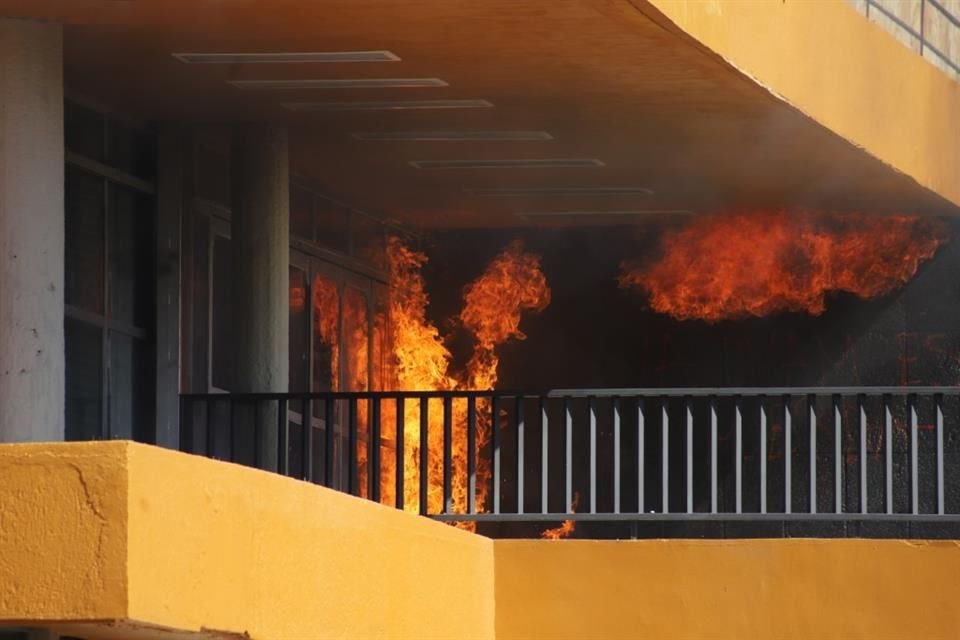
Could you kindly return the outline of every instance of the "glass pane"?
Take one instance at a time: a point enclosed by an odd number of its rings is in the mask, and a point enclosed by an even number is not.
[[[354,257],[364,261],[382,269],[386,268],[386,234],[383,226],[376,220],[360,213],[353,213],[352,222]]]
[[[306,305],[307,289],[307,277],[304,270],[294,267],[289,267],[290,291],[289,387],[290,391],[296,393],[309,391],[309,342],[310,338],[309,311]]]
[[[291,184],[290,191],[290,230],[292,235],[304,239],[312,241],[314,237],[313,230],[313,193],[305,189]]]
[[[316,241],[320,244],[342,253],[347,253],[349,246],[349,231],[350,211],[346,208],[325,198],[318,198],[316,216],[316,222],[318,231]]]
[[[214,243],[213,261],[212,306],[212,385],[218,389],[231,390],[234,385],[233,325],[231,314],[232,303],[231,286],[231,240],[221,236],[216,236]]]
[[[339,390],[339,295],[336,282],[319,274],[314,277],[313,286],[314,336],[313,362],[314,380],[313,392],[334,391]]]
[[[154,320],[154,297],[153,252],[154,248],[152,200],[128,189],[112,185],[110,189],[109,280],[110,310],[111,318],[121,322],[140,327],[150,327]]]
[[[104,233],[105,215],[104,180],[69,167],[66,171],[65,203],[65,303],[99,314],[104,314]]]
[[[68,317],[65,322],[66,398],[66,436],[68,440],[90,440],[102,437],[101,427],[102,409],[102,330],[98,327],[90,325]]]
[[[369,332],[368,303],[366,295],[355,288],[347,287],[344,294],[343,317],[344,345],[344,378],[346,391],[363,391],[368,389],[369,379]]]
[[[155,175],[155,165],[156,151],[153,140],[153,136],[148,133],[125,125],[116,121],[109,120],[107,126],[107,164],[112,166],[126,173],[148,180],[153,180]]]
[[[110,360],[108,405],[110,418],[109,437],[119,439],[136,439],[141,440],[153,433],[154,411],[154,372],[152,348],[150,344],[125,334],[111,331],[109,335]]]
[[[104,147],[104,130],[105,124],[103,116],[96,112],[66,100],[64,110],[64,125],[65,145],[68,150],[98,162],[103,162],[105,158]]]

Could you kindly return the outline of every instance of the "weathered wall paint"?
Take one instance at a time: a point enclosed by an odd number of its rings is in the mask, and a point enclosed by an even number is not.
[[[87,640],[209,638],[297,639],[344,638],[476,638],[480,640],[534,638],[894,638],[954,638],[959,627],[960,543],[877,540],[579,541],[494,541],[385,507],[261,471],[127,442],[0,445],[0,625],[47,627]]]
[[[624,0],[647,15],[672,24],[807,115],[948,200],[960,206],[960,85],[841,0]]]
[[[122,618],[126,612],[126,529],[126,442],[51,445],[9,444],[0,446],[0,627],[8,621],[84,620]]]
[[[336,638],[461,638],[492,639],[494,617],[492,540],[316,486],[264,472],[134,444],[130,447],[129,612],[132,618],[178,628],[207,628],[248,632],[253,639]]]
[[[916,542],[889,540],[830,540],[780,539],[768,540],[536,541],[497,541],[496,550],[497,640],[585,638],[672,638],[789,639],[834,638],[876,640],[891,638],[954,639],[960,626],[960,610],[955,606],[960,568],[960,546],[954,542]]]

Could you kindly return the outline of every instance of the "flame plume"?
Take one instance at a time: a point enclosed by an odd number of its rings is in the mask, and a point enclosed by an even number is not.
[[[495,348],[509,339],[524,339],[518,325],[524,311],[542,311],[550,301],[550,292],[540,267],[540,257],[523,252],[521,243],[513,243],[490,263],[485,272],[465,289],[465,306],[459,317],[462,324],[477,339],[473,354],[462,373],[451,371],[451,355],[438,328],[425,317],[428,300],[421,271],[427,256],[410,250],[396,237],[388,242],[388,259],[391,277],[389,311],[394,389],[415,391],[492,390],[497,380],[498,359]],[[427,509],[430,514],[443,511],[443,435],[442,403],[435,401],[428,404],[427,443],[421,443],[419,408],[408,403],[404,412],[404,505],[408,511],[419,511],[419,462],[421,445],[426,444],[428,452],[427,481]],[[468,500],[466,423],[467,407],[463,400],[452,405],[453,426],[451,498],[455,512],[465,512]],[[489,441],[492,427],[488,402],[477,400],[476,450],[478,454]],[[489,489],[490,469],[486,458],[478,455],[476,493],[478,510],[484,507]],[[396,419],[395,406],[392,415],[386,406],[383,415],[385,425]],[[382,493],[386,500],[393,489],[384,483]],[[464,523],[463,528],[474,529],[473,523]]]
[[[761,317],[780,312],[804,312],[815,316],[825,312],[825,296],[830,292],[850,292],[864,299],[887,295],[907,282],[949,236],[944,222],[931,218],[902,215],[889,216],[777,211],[710,215],[699,218],[686,228],[666,233],[661,240],[662,257],[651,264],[642,265],[630,260],[621,264],[620,287],[647,292],[652,309],[680,320],[698,319],[710,323],[753,316]]]

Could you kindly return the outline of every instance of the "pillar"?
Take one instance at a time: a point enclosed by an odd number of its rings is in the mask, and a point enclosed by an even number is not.
[[[232,185],[232,290],[235,349],[235,392],[287,392],[289,371],[289,173],[288,140],[285,128],[273,125],[250,124],[237,127],[233,138]],[[258,463],[262,468],[276,469],[278,461],[278,402],[258,404]]]
[[[17,19],[0,19],[0,441],[57,441],[65,438],[64,278],[64,149],[62,61],[62,32],[59,24]]]

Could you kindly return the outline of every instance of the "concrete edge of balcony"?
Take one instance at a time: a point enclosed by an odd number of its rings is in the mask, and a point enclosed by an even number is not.
[[[788,0],[781,2],[744,2],[737,0],[625,0],[629,11],[637,11],[668,29],[683,33],[750,79],[815,121],[952,204],[960,205],[960,84],[901,43],[842,0],[819,2]]]
[[[321,487],[252,469],[135,443],[111,442],[0,445],[0,626],[44,628],[90,640],[102,638],[168,638],[417,637],[427,625],[440,637],[493,638],[493,542],[486,538]]]

